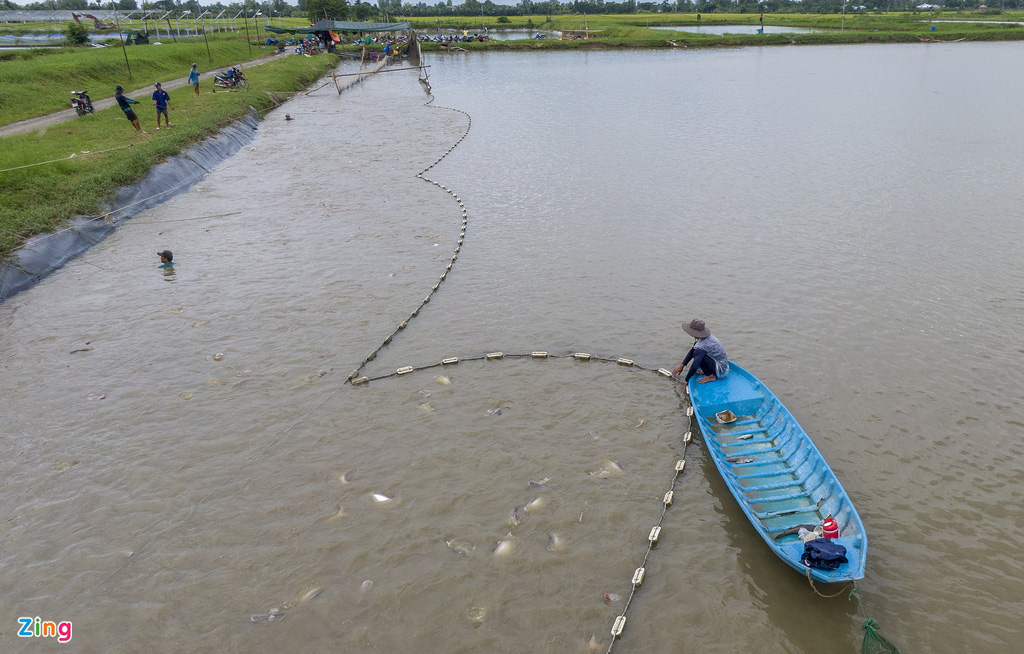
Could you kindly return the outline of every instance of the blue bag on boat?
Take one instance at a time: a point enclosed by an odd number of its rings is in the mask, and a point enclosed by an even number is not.
[[[817,538],[805,544],[804,552],[801,559],[804,565],[823,570],[836,570],[840,565],[848,562],[846,555],[846,547],[824,538]]]

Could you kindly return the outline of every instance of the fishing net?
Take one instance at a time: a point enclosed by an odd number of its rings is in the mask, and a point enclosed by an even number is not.
[[[879,624],[873,619],[869,618],[861,625],[865,632],[860,654],[900,654],[900,650],[892,643],[878,633]]]

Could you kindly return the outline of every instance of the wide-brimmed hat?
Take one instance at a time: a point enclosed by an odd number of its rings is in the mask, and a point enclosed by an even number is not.
[[[706,328],[705,321],[698,319],[694,319],[688,324],[683,324],[682,327],[687,333],[696,338],[704,338],[710,336],[711,332]]]

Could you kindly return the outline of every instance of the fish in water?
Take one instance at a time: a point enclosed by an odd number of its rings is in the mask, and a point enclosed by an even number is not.
[[[610,604],[610,603],[619,601],[621,598],[619,594],[613,593],[605,593],[603,597],[606,604]]]
[[[599,440],[599,437],[596,431],[590,431],[589,434],[594,440]]]
[[[297,604],[302,604],[312,600],[319,596],[324,590],[320,587],[311,587],[304,592],[300,597]]]
[[[508,523],[510,526],[514,527],[519,525],[521,519],[519,513],[521,509],[517,506],[512,509]]]
[[[487,609],[483,607],[471,607],[467,612],[467,616],[474,627],[475,628],[479,627],[487,616]]]
[[[635,428],[638,428],[644,425],[645,424],[645,420],[643,419],[638,419],[638,423],[635,426]]]
[[[547,502],[544,497],[537,497],[532,500],[525,505],[524,511],[528,513],[539,510],[545,506]]]
[[[320,595],[323,591],[322,587],[310,586],[280,607],[271,608],[266,614],[255,614],[251,615],[250,620],[254,623],[263,623],[283,619],[288,611],[314,599]]]
[[[434,381],[441,385],[450,385],[451,381],[449,377],[443,375],[439,375],[434,378]]]
[[[435,411],[434,407],[430,404],[425,402],[419,405],[419,409],[424,413],[430,413]]]
[[[562,539],[556,534],[552,532],[548,534],[549,543],[548,541],[547,551],[553,552],[560,551],[562,546]]]
[[[505,556],[511,553],[514,547],[514,543],[511,531],[505,537],[498,541],[493,551],[494,556]]]
[[[548,488],[546,485],[549,480],[550,482],[550,477],[546,477],[539,481],[534,481],[532,480],[528,482],[528,485],[533,488],[540,489],[544,489]]]
[[[373,493],[372,496],[375,501],[379,503],[383,503],[390,502],[392,498],[382,494],[378,493]]]
[[[374,583],[370,580],[366,580],[361,583],[358,599],[356,599],[356,603],[360,603],[368,592],[372,589]]]
[[[623,475],[623,471],[620,465],[616,462],[612,460],[608,460],[598,469],[589,473],[590,475],[605,479],[613,477],[619,477]]]
[[[502,408],[500,407],[496,407],[498,408],[488,410],[488,414],[493,415],[501,415],[502,413]]]
[[[464,556],[468,556],[473,549],[476,549],[472,546],[453,539],[450,540],[446,541],[447,546],[455,553]]]

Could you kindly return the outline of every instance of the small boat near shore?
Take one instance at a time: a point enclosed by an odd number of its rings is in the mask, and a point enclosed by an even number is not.
[[[813,580],[828,583],[852,581],[864,577],[868,541],[863,525],[850,498],[810,438],[789,411],[767,387],[749,372],[730,361],[730,373],[722,379],[703,384],[698,383],[696,374],[689,382],[688,389],[695,416],[711,457],[730,490],[751,523],[771,549],[790,566]],[[845,547],[848,561],[834,570],[822,570],[802,564],[804,543],[797,534],[800,527],[812,528],[822,523],[830,515],[839,523],[839,536],[832,541]]]

